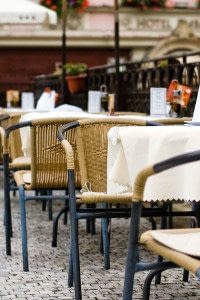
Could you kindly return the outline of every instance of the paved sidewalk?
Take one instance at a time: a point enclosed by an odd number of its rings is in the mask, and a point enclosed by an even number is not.
[[[0,195],[2,200],[0,204],[1,213],[0,228],[0,299],[41,300],[41,299],[50,300],[61,299],[63,300],[74,299],[74,293],[73,288],[67,288],[67,273],[69,245],[69,226],[64,225],[61,219],[59,225],[58,248],[51,248],[52,221],[48,221],[47,212],[41,211],[41,203],[34,201],[27,203],[27,211],[30,271],[26,273],[22,271],[21,246],[19,226],[19,217],[18,200],[17,196],[12,199],[13,225],[14,235],[12,239],[12,257],[5,256],[5,249],[3,219],[3,194],[1,190]],[[121,299],[124,273],[124,267],[129,220],[115,219],[112,223],[111,250],[111,269],[107,271],[103,269],[103,258],[99,251],[100,245],[100,230],[99,221],[97,224],[97,234],[92,236],[86,233],[84,220],[80,222],[80,249],[82,280],[82,289],[83,299],[110,300],[116,300]],[[200,295],[199,282],[191,275],[189,283],[183,283],[181,280],[182,271],[178,270],[173,270],[163,273],[162,284],[156,286],[152,284],[151,299],[175,299],[179,300],[186,299],[200,299]],[[142,287],[146,273],[137,273],[135,291],[135,299],[142,299]],[[142,231],[151,227],[147,220],[142,220]],[[54,212],[58,211],[62,204],[54,201]],[[151,258],[144,250],[141,255],[146,258]]]

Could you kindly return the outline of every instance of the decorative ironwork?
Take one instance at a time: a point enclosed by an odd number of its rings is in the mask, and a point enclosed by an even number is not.
[[[190,62],[194,58],[200,57],[200,52],[193,52],[191,53],[184,53],[179,55],[167,56],[154,59],[148,59],[138,62],[133,62],[124,64],[120,64],[120,78],[119,101],[118,106],[116,109],[120,111],[131,111],[145,113],[149,114],[150,106],[150,87],[167,87],[172,79],[177,79],[181,83],[190,86],[192,89],[192,95],[189,106],[187,108],[184,112],[184,116],[191,116],[193,113],[200,81],[200,61]],[[99,90],[100,84],[106,84],[109,93],[115,92],[115,67],[113,64],[112,66],[92,68],[88,70],[88,90]]]
[[[181,83],[190,86],[192,89],[192,96],[190,100],[190,104],[184,112],[184,116],[192,116],[200,83],[200,61],[198,57],[200,58],[200,52],[193,52],[191,53],[183,53],[185,54],[167,56],[154,59],[148,59],[137,62],[126,63],[120,64],[118,106],[115,108],[120,111],[131,111],[145,113],[149,114],[150,106],[150,87],[168,87],[171,80],[176,78]],[[86,109],[87,107],[87,92],[89,90],[100,90],[100,86],[104,84],[107,86],[108,93],[115,93],[115,84],[116,80],[115,65],[101,66],[89,68],[87,75],[87,91],[81,95],[79,94],[73,96],[70,101],[71,105],[77,103],[76,99],[79,99],[80,106]],[[44,84],[51,84],[54,89],[58,92],[60,91],[60,82],[58,77],[46,77],[46,79],[37,77],[36,84],[36,90],[38,90],[38,86],[44,86]],[[195,58],[196,62],[192,62]]]

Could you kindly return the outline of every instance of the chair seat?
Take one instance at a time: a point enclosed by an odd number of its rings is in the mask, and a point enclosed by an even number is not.
[[[14,159],[13,160],[9,165],[10,168],[15,169],[30,169],[31,159],[30,157],[23,156],[19,156],[21,157],[18,157]]]
[[[192,256],[200,257],[200,229],[195,230],[195,232],[192,228],[192,230],[184,230],[176,231],[178,230],[166,231],[168,230],[163,231],[157,230],[159,231],[152,231],[151,234],[153,238],[162,244],[175,250]]]
[[[140,238],[140,243],[142,244],[149,250],[180,266],[187,270],[192,272],[195,275],[200,267],[200,252],[199,248],[200,240],[200,228],[191,229],[178,229],[164,230],[148,231],[142,234]]]
[[[14,179],[17,185],[17,186],[24,185],[25,189],[29,190],[37,188],[47,188],[51,187],[53,189],[61,189],[65,190],[66,186],[67,186],[68,182],[65,182],[61,185],[56,185],[56,180],[55,182],[53,175],[54,175],[52,172],[52,176],[53,177],[49,176],[49,182],[48,180],[48,176],[50,173],[43,171],[41,172],[40,177],[40,182],[38,179],[38,182],[36,184],[32,181],[31,176],[31,171],[25,170],[19,170],[14,173]],[[76,184],[80,186],[80,179],[77,175],[77,180]],[[44,185],[44,178],[46,179],[46,183]],[[51,179],[51,184],[50,182]]]

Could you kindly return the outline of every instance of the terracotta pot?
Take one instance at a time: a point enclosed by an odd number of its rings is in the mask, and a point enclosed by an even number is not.
[[[85,84],[86,74],[81,74],[77,75],[71,76],[66,76],[66,78],[69,90],[72,94],[82,91],[85,89]]]

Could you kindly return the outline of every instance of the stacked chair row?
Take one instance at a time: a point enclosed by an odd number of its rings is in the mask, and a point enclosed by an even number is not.
[[[135,202],[134,194],[118,194],[116,195],[106,194],[106,185],[107,139],[108,130],[113,126],[127,126],[127,120],[121,123],[113,119],[108,121],[102,120],[81,120],[72,124],[64,125],[59,131],[59,137],[67,156],[67,167],[68,171],[69,187],[71,226],[71,249],[69,275],[69,285],[71,286],[74,280],[75,288],[75,293],[76,299],[82,299],[81,290],[80,267],[78,241],[78,220],[84,218],[103,218],[127,216],[127,212],[122,209],[114,208],[112,204],[129,204]],[[76,195],[74,185],[74,151],[69,142],[65,139],[63,133],[76,129],[77,147],[82,187],[85,192]],[[127,277],[125,286],[124,299],[131,299],[132,295],[133,286],[126,282],[133,280],[133,276],[134,264],[133,260],[128,259],[126,277]],[[129,245],[129,254],[134,252],[136,261],[138,258],[137,244],[136,239],[130,238]],[[140,203],[142,209],[140,210],[141,216],[154,216],[154,209],[150,208],[146,213],[141,200]],[[94,209],[83,209],[76,204],[96,204],[100,205]],[[136,121],[134,125],[157,125],[153,123],[141,123]],[[188,161],[182,161],[182,157],[173,159],[183,163]],[[165,206],[160,211],[161,218],[164,211],[166,216]],[[146,269],[143,264],[141,268],[136,269],[137,271]],[[151,270],[152,263],[146,268]],[[135,207],[132,211],[132,219],[135,211]],[[147,171],[147,176],[152,174]],[[140,176],[143,178],[143,172]],[[159,262],[153,265],[159,265]],[[170,211],[169,216],[173,213]],[[141,186],[139,181],[138,186]],[[194,160],[197,159],[195,155]],[[175,165],[171,164],[170,167]]]
[[[102,218],[102,224],[105,266],[109,267],[109,245],[106,219],[114,217],[126,217],[132,215],[131,224],[134,224],[130,231],[128,259],[125,281],[124,295],[124,299],[131,299],[132,295],[133,277],[134,272],[140,270],[136,265],[135,258],[138,254],[138,248],[136,240],[136,233],[138,239],[138,232],[132,234],[137,226],[135,226],[134,216],[138,211],[137,224],[139,224],[140,212],[142,216],[154,216],[155,208],[141,209],[134,206],[142,206],[142,191],[139,198],[133,193],[124,195],[110,195],[106,194],[107,172],[107,134],[109,129],[114,126],[154,126],[160,124],[136,119],[118,118],[113,117],[102,119],[85,119],[77,121],[77,118],[67,118],[49,119],[41,119],[19,123],[7,127],[2,135],[3,145],[5,208],[5,217],[6,239],[7,254],[11,254],[11,244],[12,228],[10,202],[10,192],[12,189],[12,183],[10,175],[12,174],[19,193],[19,198],[21,218],[23,270],[29,271],[28,256],[28,242],[26,224],[26,201],[37,199],[37,195],[30,195],[28,191],[44,192],[39,194],[39,199],[49,200],[58,199],[69,200],[71,231],[70,237],[71,241],[70,257],[69,262],[69,277],[68,282],[69,286],[75,285],[75,295],[76,299],[82,299],[81,290],[80,268],[78,242],[78,219],[87,219]],[[29,167],[23,165],[13,168],[10,156],[10,144],[12,134],[27,126],[30,130],[30,148]],[[132,214],[129,208],[120,207],[114,204],[132,204]],[[162,205],[158,207],[161,218],[164,211],[169,208]],[[53,190],[65,191],[68,190],[68,194],[58,193],[54,197]],[[199,152],[191,155],[193,160],[199,160]],[[156,173],[158,169],[152,166],[150,174],[147,170],[147,177],[153,174],[152,169]],[[181,161],[182,164],[191,160],[182,160],[178,157],[171,161]],[[76,191],[81,187],[82,193]],[[173,167],[176,164],[172,163],[169,168]],[[174,261],[173,263],[182,266],[181,264]],[[152,263],[146,268],[151,269]],[[129,258],[134,252],[134,258]],[[165,257],[163,253],[156,252]],[[191,270],[190,266],[185,269]],[[95,207],[90,205],[95,203]]]

